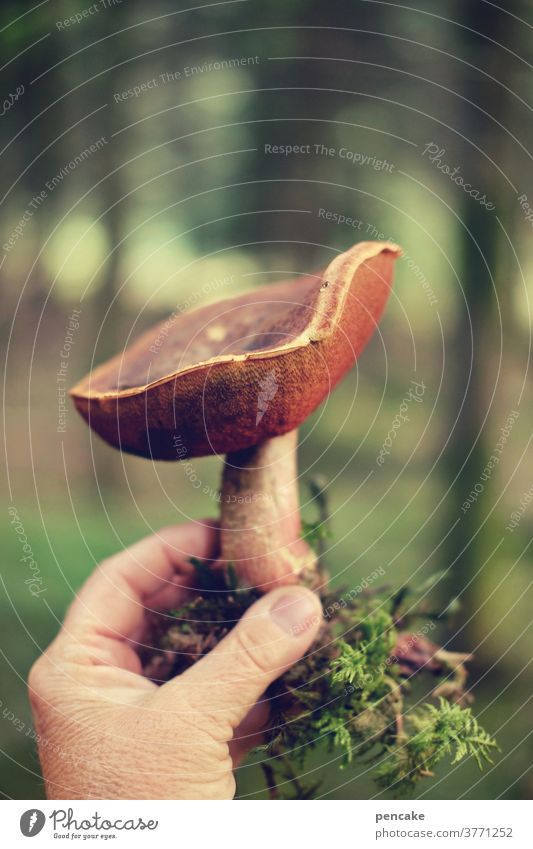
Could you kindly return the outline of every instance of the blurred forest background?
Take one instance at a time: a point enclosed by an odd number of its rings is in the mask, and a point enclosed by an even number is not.
[[[443,769],[417,792],[423,798],[520,798],[532,796],[530,577],[532,523],[530,329],[533,258],[532,203],[533,11],[530,2],[440,1],[407,5],[371,0],[233,0],[195,5],[129,0],[23,3],[4,1],[0,13],[1,74],[1,340],[6,362],[3,403],[8,488],[1,533],[2,581],[0,731],[2,792],[8,797],[38,798],[43,795],[24,684],[31,663],[52,637],[73,594],[101,558],[165,524],[217,513],[217,501],[201,492],[181,464],[156,464],[117,453],[93,437],[69,403],[61,410],[64,389],[155,321],[184,304],[198,305],[323,266],[355,241],[386,237],[402,244],[394,293],[378,333],[351,374],[301,430],[302,513],[313,519],[304,480],[314,473],[327,475],[334,534],[327,557],[335,585],[351,588],[380,565],[391,588],[442,572],[433,597],[440,611],[454,598],[452,622],[442,626],[438,638],[450,648],[475,652],[471,672],[476,714],[503,750],[482,775],[471,762]],[[322,772],[325,798],[366,798],[376,793],[362,766],[341,773],[324,752],[312,764]],[[413,404],[382,467],[375,460],[413,379],[425,385],[422,403]],[[15,508],[39,567],[43,592],[33,597],[9,507]],[[259,769],[251,763],[239,771],[239,794],[249,798],[264,796]],[[212,457],[193,464],[197,478],[217,491],[221,460]],[[265,145],[309,145],[309,153],[269,154]],[[458,174],[472,187],[472,196],[457,181]],[[498,462],[486,468],[499,443]]]

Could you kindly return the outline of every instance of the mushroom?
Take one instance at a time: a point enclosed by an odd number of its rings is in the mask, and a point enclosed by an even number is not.
[[[114,447],[155,460],[181,460],[215,454],[226,454],[221,488],[220,561],[233,564],[242,585],[267,590],[296,580],[315,567],[316,557],[301,535],[297,481],[297,429],[351,367],[375,329],[389,295],[394,261],[401,250],[393,243],[363,242],[335,258],[323,272],[260,288],[244,295],[173,316],[143,334],[131,347],[87,375],[70,391],[76,406],[91,428]]]

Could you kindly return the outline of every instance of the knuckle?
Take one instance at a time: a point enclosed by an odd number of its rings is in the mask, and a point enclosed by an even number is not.
[[[33,707],[39,706],[44,699],[49,688],[48,685],[50,673],[50,661],[45,653],[35,661],[30,669],[28,676],[28,688],[30,701]]]
[[[172,538],[176,533],[176,529],[178,526],[170,524],[167,524],[161,527],[160,527],[158,531],[153,534],[154,538],[159,539],[166,542],[168,538]]]
[[[61,695],[62,689],[63,658],[56,645],[57,638],[42,655],[36,659],[29,671],[27,679],[28,692],[31,705],[35,709],[57,702]]]
[[[116,555],[111,555],[101,560],[97,568],[97,572],[105,576],[109,576],[109,574],[115,572],[117,567],[117,559]]]

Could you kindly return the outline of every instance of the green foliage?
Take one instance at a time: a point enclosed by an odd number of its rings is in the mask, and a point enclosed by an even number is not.
[[[385,610],[381,608],[368,615],[357,627],[361,637],[354,647],[343,639],[338,640],[339,657],[333,659],[331,666],[332,670],[331,684],[343,683],[352,685],[361,692],[360,698],[364,701],[369,694],[374,691],[383,683],[387,669],[390,664],[389,659],[395,643],[395,632],[391,615]]]
[[[368,657],[365,644],[354,648],[343,640],[339,642],[340,653],[339,657],[333,660],[332,665],[333,672],[332,679],[332,683],[343,683],[354,684],[357,688],[362,690],[366,685],[367,681],[373,677],[373,670],[369,670],[368,665]]]
[[[363,638],[353,646],[341,638],[338,642],[339,656],[333,659],[331,666],[332,670],[331,683],[353,684],[355,688],[361,691],[361,699],[364,701],[368,695],[383,683],[389,663],[389,657],[395,643],[395,634],[392,617],[385,609],[379,609],[365,618],[357,627]]]
[[[316,551],[318,551],[322,543],[328,540],[331,536],[327,527],[320,521],[302,521],[302,538]]]
[[[319,561],[323,556],[327,542],[332,536],[330,525],[330,519],[326,493],[327,487],[327,482],[321,475],[314,475],[308,482],[311,498],[316,508],[317,518],[314,522],[302,518],[302,529],[301,536],[318,555]]]
[[[492,749],[497,749],[496,743],[485,730],[480,727],[470,708],[463,708],[440,697],[438,706],[426,704],[408,718],[415,732],[401,744],[390,750],[376,771],[377,782],[381,787],[403,790],[411,790],[420,778],[428,775],[445,756],[452,756],[452,765],[469,756],[473,757],[481,771],[484,762],[492,762],[490,755]]]
[[[344,718],[327,712],[315,724],[316,729],[321,733],[330,737],[330,748],[337,747],[344,751],[343,765],[351,763],[353,759],[353,745],[352,734]]]

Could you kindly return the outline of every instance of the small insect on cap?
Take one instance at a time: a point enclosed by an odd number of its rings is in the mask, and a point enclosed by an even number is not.
[[[376,328],[390,291],[394,261],[401,253],[397,245],[384,242],[361,242],[334,259],[323,272],[256,289],[248,294],[173,316],[144,333],[131,347],[90,373],[70,391],[76,407],[94,431],[115,448],[154,459],[174,460],[239,451],[297,428],[314,410],[353,364]]]

